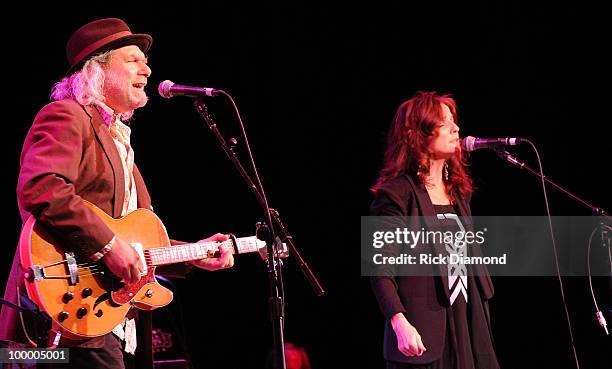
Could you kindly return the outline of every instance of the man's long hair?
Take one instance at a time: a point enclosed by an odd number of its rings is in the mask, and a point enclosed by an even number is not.
[[[105,101],[103,90],[105,79],[104,68],[109,62],[113,53],[113,49],[95,56],[86,61],[81,69],[75,73],[62,79],[54,84],[50,95],[52,100],[55,101],[66,99],[71,99],[76,101],[83,106],[94,105],[100,102],[104,103]],[[126,121],[132,117],[134,111],[119,113],[119,120]]]
[[[442,104],[447,106],[457,123],[457,105],[453,98],[447,94],[441,95],[435,92],[427,92],[419,91],[415,96],[401,104],[396,113],[388,133],[386,150],[384,156],[384,163],[377,180],[371,190],[375,192],[387,181],[405,174],[418,177],[422,183],[427,184],[426,178],[429,174],[431,155],[428,148],[431,142],[438,133],[438,127],[443,118]],[[473,191],[472,181],[467,171],[467,162],[463,150],[459,150],[447,161],[448,167],[448,180],[443,178],[447,191],[453,201],[458,197],[465,198]]]

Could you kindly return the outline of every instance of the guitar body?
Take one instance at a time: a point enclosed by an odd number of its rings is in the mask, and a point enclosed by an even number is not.
[[[39,309],[47,313],[53,321],[53,329],[62,331],[63,336],[70,339],[85,339],[103,335],[113,330],[126,315],[132,306],[145,310],[151,310],[169,304],[173,297],[172,292],[156,282],[155,275],[155,267],[147,263],[146,273],[135,284],[124,284],[108,271],[102,261],[95,263],[61,246],[57,239],[31,216],[25,224],[20,237],[19,248],[21,263],[25,273],[25,285],[30,299],[38,305]],[[139,209],[119,219],[114,219],[92,204],[86,202],[113,231],[118,237],[127,242],[141,244],[143,251],[149,248],[169,246],[170,242],[164,226],[154,213],[145,209]]]

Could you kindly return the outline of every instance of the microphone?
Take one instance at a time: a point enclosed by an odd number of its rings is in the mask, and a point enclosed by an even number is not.
[[[461,140],[461,146],[465,151],[470,152],[475,150],[487,148],[490,149],[495,149],[504,146],[512,146],[524,142],[524,140],[520,138],[478,138],[471,136],[467,136]]]
[[[212,88],[198,87],[189,86],[176,84],[169,80],[165,80],[159,84],[158,89],[159,94],[163,97],[168,99],[175,96],[181,96],[198,97],[203,95],[208,96],[217,96],[221,94],[221,90],[217,90]]]

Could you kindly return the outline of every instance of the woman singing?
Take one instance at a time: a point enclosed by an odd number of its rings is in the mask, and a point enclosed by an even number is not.
[[[384,345],[384,355],[388,368],[467,369],[498,369],[499,365],[493,347],[488,302],[493,294],[493,286],[484,266],[464,265],[431,265],[432,272],[426,275],[406,275],[381,273],[371,279],[373,290],[386,321]],[[469,230],[471,226],[471,213],[469,203],[473,189],[472,181],[466,169],[465,157],[460,144],[456,102],[448,95],[441,95],[435,92],[420,92],[399,106],[389,132],[383,167],[372,190],[375,196],[371,206],[371,216],[398,216],[418,219],[426,230],[434,229],[449,231]],[[449,254],[479,253],[480,249],[471,245],[446,244],[441,248]],[[423,248],[428,247],[435,251],[435,245],[418,245]],[[439,268],[437,274],[432,268]]]

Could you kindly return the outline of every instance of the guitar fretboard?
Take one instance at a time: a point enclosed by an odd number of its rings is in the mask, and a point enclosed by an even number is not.
[[[184,262],[212,257],[219,251],[219,247],[223,245],[230,247],[232,254],[240,254],[244,253],[255,252],[266,245],[263,241],[257,239],[256,236],[236,238],[236,244],[230,239],[223,242],[212,242],[194,243],[164,247],[152,248],[145,249],[145,256],[149,265],[154,266]]]

